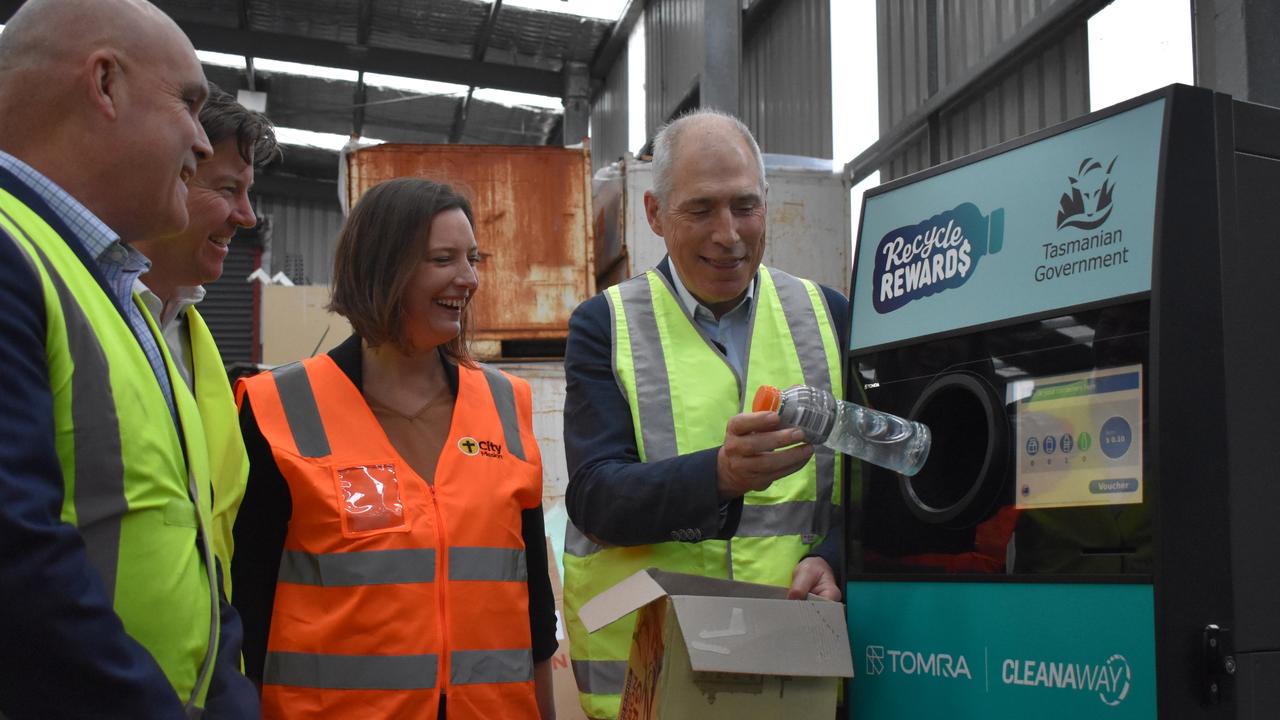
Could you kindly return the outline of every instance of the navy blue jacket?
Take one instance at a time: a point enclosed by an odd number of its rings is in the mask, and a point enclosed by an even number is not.
[[[21,249],[0,230],[0,365],[5,371],[5,388],[0,393],[0,562],[0,590],[3,594],[0,634],[0,715],[10,719],[105,718],[185,718],[182,704],[151,654],[127,633],[88,558],[78,529],[60,520],[65,485],[54,443],[54,411],[46,364],[46,321],[42,287]],[[232,607],[221,602],[221,642],[205,716],[206,720],[259,717],[255,688],[239,673],[240,625]],[[37,195],[11,175],[0,170],[0,185],[45,219],[64,239],[74,236]],[[68,243],[105,289],[106,284],[95,264],[76,243]]]
[[[569,518],[585,533],[612,545],[630,546],[693,538],[728,539],[735,534],[741,514],[742,498],[724,504],[718,495],[716,469],[719,446],[660,461],[641,463],[629,404],[618,386],[613,369],[611,341],[611,315],[607,300],[602,293],[581,304],[571,316],[565,358],[567,384],[564,417],[564,441],[569,475],[566,502]],[[821,287],[836,325],[841,349],[846,346],[848,335],[848,306],[846,298],[833,289]],[[839,578],[842,573],[841,538],[833,531],[813,553],[828,561]],[[656,267],[670,280],[669,258]]]

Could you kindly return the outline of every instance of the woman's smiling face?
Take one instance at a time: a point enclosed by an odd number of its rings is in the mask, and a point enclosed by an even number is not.
[[[439,213],[433,218],[423,241],[426,247],[418,266],[405,289],[403,319],[406,338],[415,350],[426,350],[446,343],[460,335],[462,312],[479,284],[475,266],[479,261],[479,253],[471,224],[463,210],[452,208]]]

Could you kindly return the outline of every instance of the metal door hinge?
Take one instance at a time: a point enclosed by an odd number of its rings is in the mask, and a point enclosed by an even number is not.
[[[1216,705],[1223,701],[1226,696],[1227,684],[1233,677],[1237,669],[1230,629],[1221,627],[1215,624],[1209,624],[1202,630],[1201,647],[1201,655],[1203,659],[1203,697],[1205,705]]]

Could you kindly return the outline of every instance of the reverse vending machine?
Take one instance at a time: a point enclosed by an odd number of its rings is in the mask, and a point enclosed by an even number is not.
[[[848,620],[857,674],[850,687],[850,717],[866,720],[906,718],[1280,718],[1280,200],[1280,111],[1187,86],[1172,86],[1061,125],[881,186],[865,196],[851,287],[852,332],[846,367],[850,400],[927,423],[933,434],[933,450],[923,469],[911,479],[863,463],[849,474]]]

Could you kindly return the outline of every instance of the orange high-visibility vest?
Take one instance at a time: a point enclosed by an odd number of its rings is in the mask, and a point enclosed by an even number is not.
[[[264,718],[436,718],[441,693],[447,693],[450,719],[537,718],[528,612],[527,570],[520,512],[540,505],[542,464],[532,429],[531,393],[527,382],[491,368],[459,368],[459,386],[451,427],[430,486],[396,452],[360,392],[328,356],[321,355],[240,381],[237,402],[249,394],[257,422],[290,489],[292,506],[275,595],[262,688]]]

